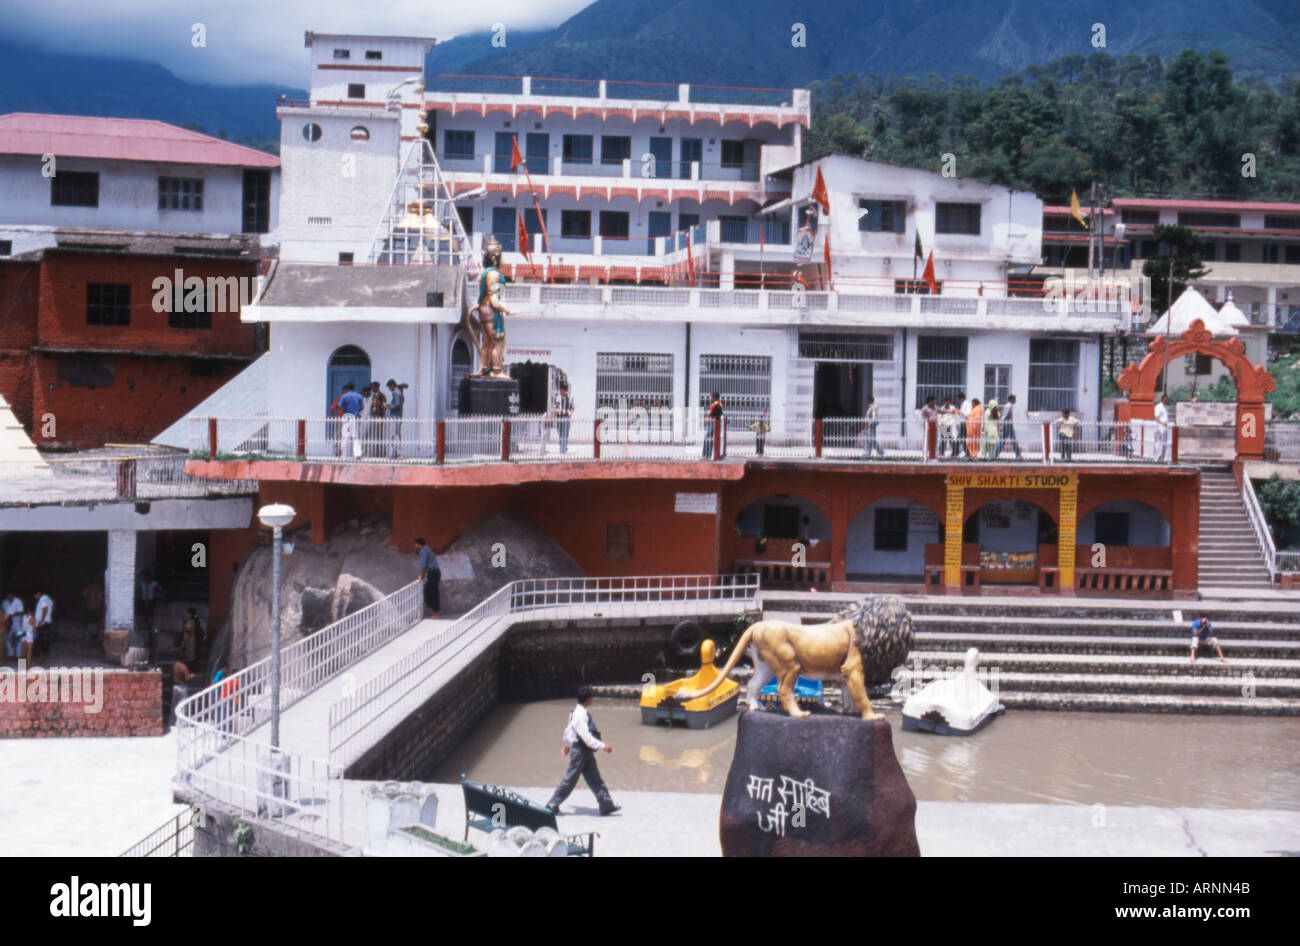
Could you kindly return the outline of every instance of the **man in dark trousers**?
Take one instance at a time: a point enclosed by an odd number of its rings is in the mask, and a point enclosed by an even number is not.
[[[598,770],[596,755],[598,751],[612,752],[612,747],[601,741],[599,731],[592,723],[588,709],[592,701],[591,686],[581,685],[577,692],[577,704],[571,713],[564,731],[562,753],[570,759],[567,769],[546,807],[558,815],[561,805],[574,789],[580,775],[597,798],[600,814],[606,816],[620,810],[621,806],[615,804]]]
[[[436,556],[431,548],[427,544],[424,538],[415,538],[414,543],[418,559],[420,579],[424,581],[424,599],[426,612],[433,612],[425,617],[440,618],[440,602],[439,589],[441,574]]]

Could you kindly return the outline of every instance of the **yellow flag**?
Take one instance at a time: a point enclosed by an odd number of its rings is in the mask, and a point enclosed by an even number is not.
[[[1083,215],[1082,209],[1076,191],[1072,189],[1070,201],[1070,215],[1079,222],[1085,229],[1089,228],[1089,224]]]

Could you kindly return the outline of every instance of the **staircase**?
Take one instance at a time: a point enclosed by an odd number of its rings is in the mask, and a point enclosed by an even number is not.
[[[895,671],[892,699],[872,694],[886,705],[899,705],[911,689],[936,679],[934,671],[960,670],[967,647],[979,648],[981,670],[987,674],[995,670],[999,697],[1009,709],[1027,709],[1281,716],[1300,716],[1300,611],[1292,602],[1144,603],[1125,600],[1111,603],[1052,600],[906,596],[917,639],[904,667]],[[819,623],[858,595],[773,592],[763,594],[764,617],[806,623]],[[1189,662],[1190,624],[1199,613],[1209,615],[1229,663],[1220,663],[1210,648],[1202,648],[1194,665]]]
[[[1201,467],[1199,548],[1198,553],[1198,588],[1204,593],[1207,588],[1221,587],[1242,588],[1271,588],[1272,582],[1233,472],[1221,468]]]

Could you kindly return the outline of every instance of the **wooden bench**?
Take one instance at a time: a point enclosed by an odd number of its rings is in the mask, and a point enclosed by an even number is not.
[[[503,786],[470,781],[463,774],[461,778],[466,814],[465,840],[471,827],[489,834],[496,830],[519,826],[535,831],[543,827],[558,831],[556,815],[544,806],[536,804]],[[595,832],[563,836],[569,848],[569,856],[593,856]]]

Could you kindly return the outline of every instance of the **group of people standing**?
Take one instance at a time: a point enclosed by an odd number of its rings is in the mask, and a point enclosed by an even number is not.
[[[1016,460],[1024,459],[1015,429],[1017,399],[1014,394],[1009,396],[1006,405],[1001,405],[993,398],[985,406],[979,398],[969,399],[964,392],[959,392],[955,401],[949,397],[944,398],[941,406],[935,407],[936,397],[928,397],[921,411],[921,419],[928,426],[932,422],[937,424],[938,432],[937,458],[945,457],[990,460],[999,459],[1004,450],[1012,451]],[[869,403],[869,411],[875,406]]]
[[[7,592],[0,606],[0,620],[3,624],[7,659],[26,661],[29,666],[48,655],[52,628],[53,600],[44,590],[38,588],[35,597],[36,603],[34,608],[25,608],[23,600],[12,591]]]
[[[379,381],[374,381],[358,390],[352,382],[347,382],[330,407],[331,424],[336,456],[375,457],[385,456],[394,459],[401,459],[401,420],[404,414],[405,390],[408,385],[389,378],[387,384],[388,394],[383,393]]]

